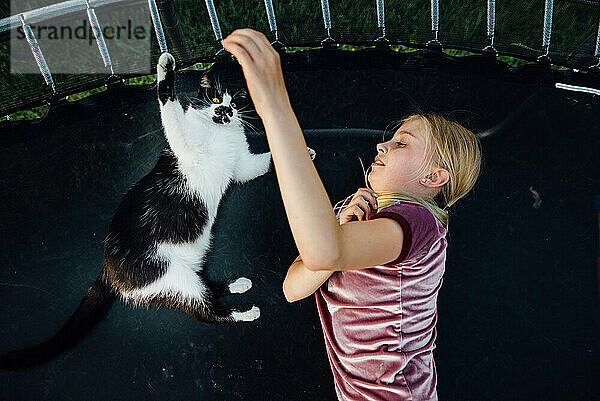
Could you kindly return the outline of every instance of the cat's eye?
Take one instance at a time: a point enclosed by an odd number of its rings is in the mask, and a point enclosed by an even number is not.
[[[233,102],[230,103],[231,107],[236,108],[237,107],[235,103]]]
[[[216,97],[212,99],[214,103],[220,103],[220,100]]]

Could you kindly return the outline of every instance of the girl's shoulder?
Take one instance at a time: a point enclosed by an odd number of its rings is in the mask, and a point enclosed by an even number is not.
[[[392,264],[414,259],[419,257],[430,250],[433,244],[444,238],[447,232],[441,223],[426,206],[416,202],[401,200],[391,205],[384,207],[377,213],[370,217],[370,220],[385,217],[393,219],[401,225],[404,234],[403,249],[399,258],[391,263]]]

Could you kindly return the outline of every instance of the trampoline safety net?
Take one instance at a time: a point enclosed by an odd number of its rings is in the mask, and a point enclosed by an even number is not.
[[[598,88],[597,69],[600,53],[598,35],[600,24],[600,6],[597,0],[536,0],[480,1],[396,0],[319,2],[295,1],[234,2],[228,1],[150,0],[72,0],[63,2],[48,0],[18,0],[0,5],[0,64],[2,71],[0,78],[0,115],[55,101],[70,94],[116,82],[123,78],[149,73],[149,67],[154,66],[161,52],[167,50],[174,55],[180,69],[198,62],[211,62],[226,54],[219,41],[236,28],[249,27],[265,33],[275,43],[283,48],[300,46],[375,45],[385,47],[397,44],[419,47],[463,49],[478,53],[511,55],[542,64],[569,67],[569,75],[561,80],[575,79],[573,75],[586,75],[587,86]],[[55,22],[80,21],[90,28],[95,20],[100,25],[119,9],[126,13],[138,12],[138,17],[151,21],[151,50],[138,52],[134,49],[118,49],[115,41],[105,40],[97,45],[90,34],[88,62],[97,67],[93,73],[67,74],[52,71],[60,59],[69,59],[69,49],[48,54],[39,40],[47,31],[40,31],[38,27]],[[31,48],[27,62],[39,69],[38,74],[11,72],[11,37],[24,34],[25,26],[32,28],[27,39]],[[126,73],[115,73],[109,57],[119,52],[128,52]],[[94,16],[90,15],[87,8],[93,8]]]

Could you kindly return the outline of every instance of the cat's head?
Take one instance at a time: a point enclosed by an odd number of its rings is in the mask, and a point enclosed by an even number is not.
[[[202,117],[217,125],[237,125],[242,126],[242,120],[252,107],[252,103],[246,87],[245,80],[237,74],[231,73],[218,73],[209,71],[203,75],[200,80],[197,98],[189,105],[194,108]]]

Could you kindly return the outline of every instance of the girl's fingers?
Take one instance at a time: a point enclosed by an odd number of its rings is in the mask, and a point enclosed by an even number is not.
[[[227,49],[226,44],[233,42],[245,49],[252,61],[260,61],[263,56],[267,56],[278,53],[273,48],[263,33],[247,28],[243,29],[236,29],[222,41],[223,46]]]
[[[367,193],[363,192],[359,193],[357,191],[357,193],[351,202],[351,203],[356,201],[364,203],[366,208],[369,208],[369,206],[373,208],[373,210],[377,210],[377,202],[375,197]]]
[[[366,207],[362,205],[355,203],[353,204],[352,204],[349,210],[351,214],[353,214],[357,216],[357,217],[361,217],[368,216],[369,214],[369,208],[368,206]]]
[[[364,211],[368,211],[371,207],[372,206],[370,202],[366,199],[362,197],[356,199],[358,203]]]
[[[243,38],[243,44],[251,48],[256,54],[261,53],[265,53],[267,50],[265,44],[257,34],[258,32],[247,29],[238,29],[231,34],[232,38],[236,38],[239,43],[240,37]],[[271,45],[267,43],[269,46]]]
[[[261,51],[251,38],[244,35],[238,34],[236,35],[231,35],[224,40],[223,46],[227,49],[226,44],[232,43],[244,49],[244,51],[248,54],[251,61],[256,62],[263,56]]]
[[[365,216],[365,212],[357,205],[354,206],[353,214],[357,216],[358,220],[363,220],[364,216]]]
[[[245,65],[253,61],[253,60],[249,53],[243,47],[232,40],[227,39],[222,42],[223,47],[232,54],[239,60],[240,64]]]

